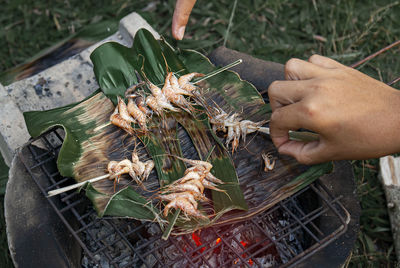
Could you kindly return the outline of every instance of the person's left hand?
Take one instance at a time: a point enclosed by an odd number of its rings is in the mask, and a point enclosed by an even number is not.
[[[182,40],[185,32],[185,28],[187,24],[191,11],[196,1],[197,0],[177,0],[173,16],[172,25],[172,34],[174,38],[178,40]]]

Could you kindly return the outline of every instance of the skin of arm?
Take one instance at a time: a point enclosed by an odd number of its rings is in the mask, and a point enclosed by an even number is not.
[[[271,84],[268,91],[272,110],[273,111],[270,123],[271,138],[280,153],[293,156],[300,162],[306,164],[313,164],[333,160],[352,160],[374,158],[394,153],[400,152],[400,91],[397,90],[362,73],[323,56],[314,55],[307,61],[292,59],[285,64],[285,81],[276,81]],[[173,37],[179,41],[183,38],[186,25],[196,0],[177,0],[173,16],[172,29]],[[304,128],[320,134],[320,140],[307,143],[289,140],[288,131]]]
[[[300,163],[313,164],[333,160],[352,160],[374,158],[394,153],[400,152],[400,91],[395,89],[356,70],[323,56],[314,55],[307,61],[296,59],[289,60],[285,66],[285,75],[286,81],[275,81],[270,86],[268,92],[273,113],[270,121],[271,138],[280,153],[294,156]],[[320,135],[320,140],[307,143],[288,140],[288,130],[296,130],[303,128],[316,132]]]

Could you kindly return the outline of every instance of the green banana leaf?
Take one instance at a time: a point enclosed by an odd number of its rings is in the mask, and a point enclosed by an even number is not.
[[[131,50],[130,58],[124,57],[115,57],[111,65],[108,60],[104,60],[98,55],[113,55],[110,45],[102,46],[94,51],[91,58],[95,66],[97,78],[100,82],[104,80],[103,77],[106,76],[108,81],[111,75],[108,72],[117,64],[123,67],[129,65],[133,57],[137,58],[136,70],[142,78],[146,78],[155,84],[162,84],[168,71],[178,72],[181,74],[185,73],[185,67],[178,57],[165,44],[163,49],[160,45],[147,30],[138,31],[134,39],[134,45]],[[179,144],[175,142],[177,133],[177,126],[175,118],[180,117],[179,123],[184,126],[191,123],[195,119],[187,113],[180,113],[164,118],[166,127],[162,128],[157,127],[163,124],[156,119],[155,124],[151,124],[150,131],[146,136],[140,137],[146,145],[146,149],[155,161],[161,185],[169,183],[183,176],[185,168],[182,161],[169,155],[182,156]],[[238,181],[233,164],[227,152],[222,148],[220,144],[216,143],[212,135],[199,135],[191,139],[196,149],[200,148],[197,144],[210,144],[214,143],[217,148],[208,159],[214,166],[215,175],[228,184],[223,187],[226,193],[213,192],[214,210],[216,213],[233,209],[247,209],[247,205],[240,190]],[[126,89],[129,85],[127,79],[113,79],[114,84],[109,83],[101,84],[102,90],[115,99],[117,95],[122,96],[124,92],[119,90],[121,87]],[[191,125],[193,129],[203,133],[207,133],[210,127],[201,123]],[[200,154],[195,158],[204,158],[211,147],[197,152]],[[121,53],[129,54],[125,47],[120,46]],[[118,45],[113,43],[113,49],[117,49]],[[120,82],[121,86],[115,84],[116,80]],[[168,161],[167,165],[159,165]],[[170,165],[173,167],[166,169],[165,167]],[[99,75],[100,71],[105,75]],[[114,92],[114,97],[110,95]],[[136,65],[131,63],[131,66]]]
[[[241,143],[239,150],[232,155],[224,147],[221,139],[211,131],[207,116],[200,110],[194,117],[186,113],[167,113],[164,118],[152,117],[147,135],[130,136],[120,129],[109,124],[109,117],[113,110],[117,95],[123,97],[125,89],[138,82],[136,74],[142,79],[148,79],[155,84],[162,86],[167,71],[173,71],[180,75],[190,72],[208,73],[216,69],[205,56],[193,50],[176,51],[163,41],[158,41],[146,30],[142,29],[137,32],[131,49],[115,43],[106,43],[95,50],[91,56],[96,76],[103,93],[97,92],[82,102],[64,107],[42,112],[29,112],[24,114],[28,130],[34,138],[53,126],[62,126],[67,133],[57,162],[61,175],[74,177],[78,181],[84,181],[104,174],[108,161],[129,158],[133,150],[140,150],[140,159],[152,158],[155,162],[156,170],[145,183],[146,191],[131,182],[128,177],[123,177],[116,186],[113,181],[105,180],[91,184],[86,187],[86,193],[93,203],[100,216],[107,215],[126,217],[144,220],[156,220],[162,224],[156,202],[151,202],[153,194],[162,186],[182,177],[186,165],[174,156],[182,156],[193,159],[206,159],[213,164],[212,173],[226,183],[221,187],[226,193],[211,191],[213,204],[204,205],[204,211],[213,211],[209,221],[186,221],[178,219],[174,233],[187,232],[210,225],[242,220],[262,211],[304,187],[322,175],[330,171],[332,167],[330,163],[309,167],[301,166],[292,158],[279,155],[268,137],[260,135],[250,135],[245,143]],[[200,83],[201,91],[208,107],[217,104],[227,112],[236,112],[241,114],[244,119],[259,121],[269,118],[270,109],[255,88],[247,82],[241,80],[235,72],[225,71]],[[264,172],[261,154],[267,152],[272,153],[277,159],[275,169],[269,173]]]

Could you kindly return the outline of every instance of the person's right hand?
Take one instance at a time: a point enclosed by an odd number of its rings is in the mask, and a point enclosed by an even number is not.
[[[272,110],[270,125],[271,137],[279,152],[293,156],[301,163],[310,164],[333,160],[356,160],[380,157],[381,156],[400,152],[400,91],[395,89],[360,72],[326,57],[315,55],[307,61],[292,58],[285,66],[286,81],[276,81],[271,84],[268,91]],[[303,142],[290,140],[288,134],[289,130],[296,130],[303,128],[317,132],[320,136],[319,141]]]
[[[178,40],[182,40],[183,37],[185,32],[185,28],[187,24],[191,11],[196,1],[197,0],[177,0],[173,16],[172,25],[172,34],[174,38]]]

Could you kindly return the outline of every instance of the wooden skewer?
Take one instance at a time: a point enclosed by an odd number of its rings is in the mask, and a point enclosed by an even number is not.
[[[291,131],[290,129],[289,133],[289,137],[291,140],[300,141],[310,142],[311,141],[315,141],[319,140],[319,134],[305,131]],[[246,126],[250,129],[253,129],[257,131],[265,134],[270,135],[270,128],[268,127],[264,127]],[[235,124],[225,123],[226,128],[227,127],[232,127],[237,125]]]
[[[196,84],[200,82],[218,74],[233,67],[242,63],[244,61],[241,59],[239,59],[227,65],[216,70],[212,72],[211,72],[195,81],[194,82],[193,84]]]
[[[239,59],[235,61],[214,71],[211,72],[200,78],[199,78],[192,83],[195,84],[196,84],[202,81],[212,77],[220,73],[233,67],[242,63],[244,61],[241,59]],[[158,84],[155,86],[163,86],[163,84]],[[176,73],[180,72],[179,70],[178,72],[174,72]]]
[[[110,175],[108,174],[107,174],[97,177],[81,182],[68,186],[59,189],[53,190],[48,192],[48,196],[46,197],[51,197],[62,193],[65,192],[78,188],[86,184],[87,183],[91,183],[99,181],[109,177]]]
[[[291,131],[290,129],[289,134],[289,136],[290,140],[301,141],[307,142],[320,140],[319,139],[319,134],[305,131]],[[260,132],[265,134],[270,135],[270,129],[267,127],[260,127],[256,128],[253,128]]]

